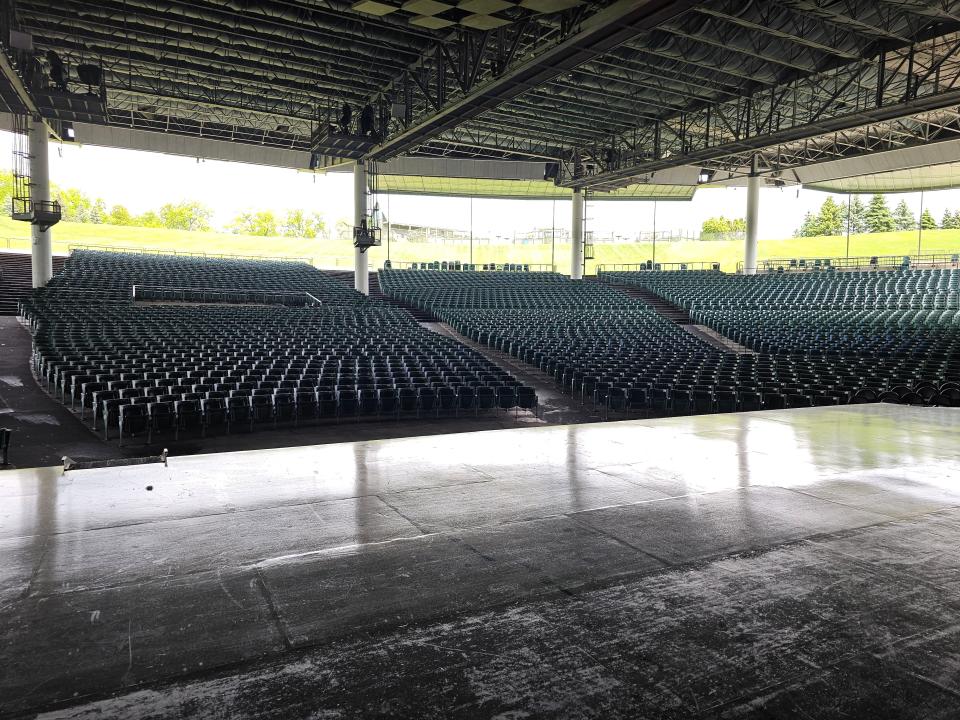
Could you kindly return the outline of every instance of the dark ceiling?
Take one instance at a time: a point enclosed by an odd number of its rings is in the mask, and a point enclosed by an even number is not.
[[[385,136],[372,155],[381,159],[401,154],[561,161],[560,183],[611,188],[661,167],[691,162],[731,169],[756,150],[767,150],[765,169],[774,170],[789,157],[805,160],[791,143],[896,119],[901,132],[904,117],[955,107],[960,0],[706,0],[699,2],[652,0],[581,2],[570,0],[403,0],[252,2],[128,0],[76,1],[19,0],[15,5],[16,24],[31,35],[38,53],[53,49],[70,68],[87,61],[103,65],[110,124],[305,149],[315,128],[344,103],[377,105]],[[790,148],[771,156],[770,147]]]

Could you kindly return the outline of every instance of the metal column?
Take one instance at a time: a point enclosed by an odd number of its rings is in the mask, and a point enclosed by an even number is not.
[[[584,196],[581,189],[574,188],[572,198],[571,269],[570,277],[574,280],[581,280],[583,276],[583,254],[584,250],[583,241],[584,217]]]
[[[746,226],[746,233],[743,272],[748,275],[756,274],[757,270],[759,199],[759,194],[761,178],[757,171],[757,159],[755,155],[752,160],[751,172],[748,178],[747,193]]]
[[[48,160],[48,129],[42,121],[35,120],[31,123],[29,139],[30,165],[31,199],[33,203],[47,203],[50,199],[49,169]],[[38,225],[32,225],[32,284],[34,288],[44,287],[52,276],[52,250],[51,229],[41,231]]]
[[[366,218],[367,214],[367,191],[366,168],[364,161],[358,161],[355,166],[354,171],[354,228],[359,227]],[[369,278],[367,250],[362,253],[360,248],[355,248],[355,290],[364,294],[369,295]]]

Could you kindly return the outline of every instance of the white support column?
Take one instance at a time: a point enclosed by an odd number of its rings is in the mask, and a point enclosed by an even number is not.
[[[583,276],[583,257],[584,197],[582,189],[574,188],[572,197],[571,268],[570,278],[574,280],[581,280]]]
[[[366,169],[364,161],[358,161],[355,166],[354,171],[354,227],[359,227],[362,220],[366,218],[367,212],[367,188]],[[355,248],[355,290],[369,296],[368,250],[361,252],[360,248]]]
[[[761,178],[757,171],[757,160],[755,155],[751,163],[751,172],[748,178],[747,190],[746,233],[744,256],[743,273],[747,275],[755,275],[757,270],[758,234],[759,206],[759,195]]]
[[[49,168],[48,161],[48,129],[42,121],[34,120],[31,124],[29,138],[31,189],[31,198],[33,202],[45,202],[50,200]],[[45,286],[52,276],[52,252],[51,229],[41,231],[37,225],[32,225],[32,284],[34,288]]]

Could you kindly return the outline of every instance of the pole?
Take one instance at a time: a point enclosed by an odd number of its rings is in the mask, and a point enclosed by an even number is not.
[[[367,215],[367,202],[366,169],[365,164],[362,160],[357,162],[354,168],[354,228],[360,227]],[[369,295],[369,283],[367,251],[361,251],[360,247],[355,247],[355,290],[365,295]]]
[[[32,203],[47,203],[50,199],[48,152],[48,128],[42,120],[34,119],[31,124],[29,134],[30,176],[31,188],[30,195]],[[33,288],[44,287],[52,276],[52,246],[50,229],[41,231],[38,225],[31,225],[32,245],[31,251],[32,283]]]
[[[581,280],[583,275],[584,255],[584,239],[583,235],[584,225],[584,192],[579,188],[574,188],[572,196],[572,209],[571,264],[570,276],[572,280]]]
[[[473,198],[471,195],[469,199],[470,205],[470,210],[469,214],[470,218],[470,234],[469,261],[472,266],[473,262]]]
[[[918,244],[917,255],[919,256],[921,253],[922,236],[923,226],[924,198],[924,191],[921,189],[920,198],[920,213],[918,225]]]
[[[847,216],[846,239],[846,249],[845,258],[849,261],[850,236],[851,226],[851,203],[852,195],[848,193],[848,211]]]
[[[552,200],[551,220],[552,224],[551,229],[551,270],[556,273],[555,247],[556,233],[556,219],[555,215],[556,205],[556,199]]]
[[[743,272],[747,275],[755,275],[757,270],[758,232],[760,176],[758,170],[758,159],[755,154],[751,161],[751,170],[748,180],[747,207],[746,212],[746,236],[744,252],[744,263]]]
[[[386,221],[387,229],[387,260],[389,264],[390,259],[391,247],[390,245],[391,241],[391,231],[390,226],[391,222],[390,199],[390,194],[388,191],[386,195],[387,205],[387,223]]]
[[[653,206],[653,241],[652,258],[652,262],[655,269],[656,263],[656,245],[657,233],[656,228],[657,206],[657,202],[655,199]]]

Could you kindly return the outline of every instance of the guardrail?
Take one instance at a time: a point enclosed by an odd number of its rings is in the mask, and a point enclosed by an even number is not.
[[[385,265],[384,269],[425,270],[489,272],[493,271],[522,272],[555,272],[555,266],[548,264],[514,263],[465,263],[458,261],[404,262],[398,261],[391,261],[389,267]]]
[[[31,248],[32,241],[30,237],[2,237],[0,240],[0,248],[9,250],[10,249],[24,247],[28,252]]]
[[[155,255],[169,255],[181,257],[193,257],[215,259],[249,260],[279,262],[299,262],[313,265],[313,258],[300,257],[249,255],[187,251],[171,249],[132,247],[77,243],[73,243],[68,246],[69,251],[80,250],[86,250],[102,252],[112,252]]]
[[[267,304],[299,307],[323,305],[322,301],[306,291],[274,291],[222,288],[182,287],[139,285],[132,285],[131,290],[132,301],[146,301],[225,304]]]
[[[960,252],[907,255],[866,256],[823,258],[789,258],[769,259],[758,262],[757,273],[785,273],[831,271],[882,270],[942,267],[960,268]],[[742,274],[743,266],[742,260],[737,266],[737,272]]]
[[[650,261],[645,262],[626,264],[602,264],[597,266],[597,272],[643,272],[648,271],[652,272],[704,270],[721,271],[721,263],[711,261],[697,262],[655,263]]]

